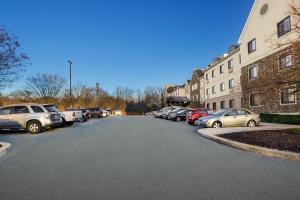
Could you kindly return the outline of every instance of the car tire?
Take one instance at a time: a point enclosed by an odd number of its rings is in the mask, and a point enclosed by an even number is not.
[[[180,117],[176,117],[176,121],[179,122],[181,121],[181,118]]]
[[[222,126],[221,122],[217,121],[212,124],[212,128],[222,128]]]
[[[72,126],[74,123],[75,122],[66,122],[66,126]]]
[[[28,132],[31,134],[39,134],[41,132],[42,126],[40,122],[35,120],[33,121],[31,121],[27,123],[26,130]]]
[[[253,127],[251,128],[256,127],[256,122],[254,120],[250,120],[247,124],[247,127]]]

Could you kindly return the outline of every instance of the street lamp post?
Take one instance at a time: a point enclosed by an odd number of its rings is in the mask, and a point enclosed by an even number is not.
[[[71,105],[72,101],[72,63],[73,65],[72,61],[69,60],[68,62],[69,64],[69,74],[70,88],[70,92],[69,90],[70,94],[70,98],[69,96],[70,102]]]
[[[100,107],[100,85],[97,81],[96,86],[96,94],[98,101],[98,107]]]

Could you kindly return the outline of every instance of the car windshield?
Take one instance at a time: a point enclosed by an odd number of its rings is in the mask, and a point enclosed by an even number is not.
[[[58,112],[58,111],[54,105],[44,105],[44,108],[49,112]]]
[[[221,116],[225,114],[226,110],[220,110],[212,114],[214,116]]]

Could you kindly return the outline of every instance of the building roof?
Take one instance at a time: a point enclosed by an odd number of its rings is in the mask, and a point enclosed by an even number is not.
[[[203,70],[199,69],[196,69],[192,72],[196,74],[198,78],[201,78],[203,75]]]

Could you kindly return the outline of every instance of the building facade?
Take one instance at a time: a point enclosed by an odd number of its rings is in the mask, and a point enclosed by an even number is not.
[[[240,82],[241,66],[241,58],[239,46],[235,45],[229,49],[228,54],[225,54],[221,57],[215,59],[213,63],[206,68],[204,73],[205,85],[205,108],[213,110],[217,110],[225,108],[241,108],[242,91]]]
[[[300,57],[299,44],[294,43],[300,36],[293,30],[293,24],[299,21],[289,14],[289,1],[281,0],[256,0],[251,11],[239,40],[241,53],[243,58],[242,64],[241,79],[243,102],[243,106],[259,113],[267,112],[272,113],[291,113],[300,112],[300,98],[298,90],[299,86],[298,82],[300,79],[300,71],[299,59]],[[295,5],[300,5],[300,0],[294,0]]]
[[[199,69],[195,69],[192,74],[192,78],[190,84],[190,93],[191,107],[196,108],[201,108],[205,106],[203,95],[204,91],[203,70]]]
[[[187,80],[184,86],[185,88],[186,97],[190,100],[191,98],[190,89],[191,91],[191,86],[190,82],[192,81],[188,80]]]

